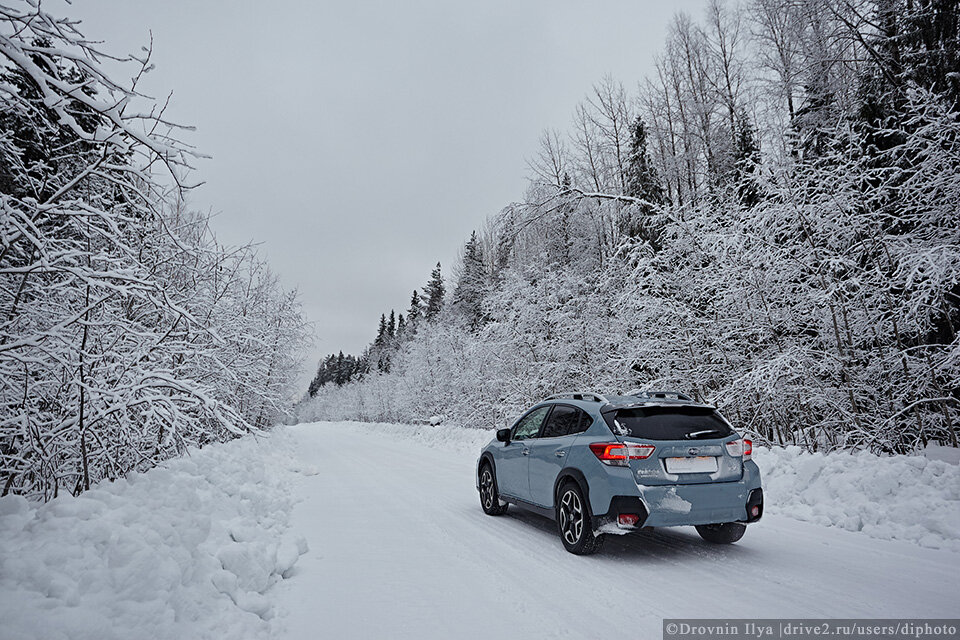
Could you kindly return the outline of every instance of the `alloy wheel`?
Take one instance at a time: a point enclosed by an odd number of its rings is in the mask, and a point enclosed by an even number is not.
[[[489,468],[486,466],[481,474],[480,483],[480,490],[483,507],[489,510],[493,507],[494,501],[494,487],[492,475]]]
[[[560,520],[560,529],[564,538],[568,544],[574,545],[579,541],[583,531],[584,517],[582,505],[579,496],[573,489],[565,491],[561,500],[559,512]]]

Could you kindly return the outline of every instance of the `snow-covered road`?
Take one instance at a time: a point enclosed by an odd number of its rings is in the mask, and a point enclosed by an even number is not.
[[[280,614],[278,630],[291,639],[342,638],[593,638],[617,633],[632,638],[659,638],[662,617],[883,617],[955,617],[960,609],[960,554],[809,524],[782,516],[767,515],[737,544],[723,548],[703,543],[692,528],[669,529],[610,539],[599,556],[577,557],[564,552],[550,521],[514,508],[500,518],[486,517],[480,510],[473,479],[474,454],[460,447],[430,447],[386,433],[333,424],[312,424],[290,428],[302,463],[314,466],[315,475],[303,475],[293,489],[301,500],[293,510],[292,529],[307,538],[311,550],[300,559],[291,578],[276,585],[272,593]]]

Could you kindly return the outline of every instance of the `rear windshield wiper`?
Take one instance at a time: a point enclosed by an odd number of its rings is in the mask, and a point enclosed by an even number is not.
[[[719,436],[723,434],[722,430],[714,429],[710,429],[708,430],[704,430],[687,433],[684,437],[687,439],[698,439],[705,436],[710,436],[712,435]]]

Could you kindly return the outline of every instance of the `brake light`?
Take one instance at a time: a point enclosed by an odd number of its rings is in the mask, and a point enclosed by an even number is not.
[[[628,459],[647,459],[654,451],[656,446],[650,445],[644,445],[628,443],[593,443],[589,445],[591,450],[602,463],[612,466],[628,466]]]
[[[748,439],[739,439],[737,440],[725,443],[726,448],[729,455],[736,457],[742,456],[744,461],[752,459],[752,441]]]

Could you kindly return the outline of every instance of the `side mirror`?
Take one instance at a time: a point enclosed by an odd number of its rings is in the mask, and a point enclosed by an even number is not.
[[[507,428],[497,430],[496,435],[496,439],[501,442],[508,443],[510,442],[510,435],[511,429]]]

